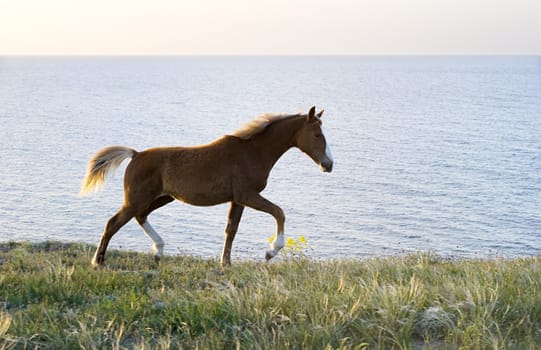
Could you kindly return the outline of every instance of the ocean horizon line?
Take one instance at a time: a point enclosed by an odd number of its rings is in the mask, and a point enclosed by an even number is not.
[[[369,58],[386,57],[402,57],[406,58],[425,57],[431,58],[446,57],[509,57],[541,57],[541,53],[357,53],[281,53],[110,53],[112,54],[104,53],[0,53],[0,57],[27,58],[50,58],[61,57],[65,58],[74,57],[72,58],[83,57],[125,58],[134,57],[164,58],[187,57],[365,57]]]

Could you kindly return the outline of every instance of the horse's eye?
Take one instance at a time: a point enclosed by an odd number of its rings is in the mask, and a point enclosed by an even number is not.
[[[314,137],[319,138],[323,136],[323,135],[319,133],[314,135],[316,136]]]

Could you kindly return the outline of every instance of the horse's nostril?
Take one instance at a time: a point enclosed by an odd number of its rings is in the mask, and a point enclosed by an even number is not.
[[[333,164],[332,162],[324,162],[320,164],[320,167],[323,172],[332,172]]]

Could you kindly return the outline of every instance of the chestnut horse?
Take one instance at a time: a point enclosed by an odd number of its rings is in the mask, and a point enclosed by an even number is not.
[[[164,242],[146,219],[150,213],[176,199],[193,205],[207,206],[230,202],[230,206],[221,261],[221,265],[230,265],[231,248],[244,208],[248,207],[268,213],[276,219],[277,235],[266,254],[267,261],[275,256],[284,245],[284,214],[281,208],[259,194],[265,188],[270,171],[279,158],[290,148],[296,147],[305,153],[326,172],[332,172],[333,161],[330,150],[322,131],[322,109],[317,115],[313,106],[307,114],[283,115],[264,115],[251,121],[244,127],[230,135],[226,135],[208,144],[194,147],[166,147],[154,148],[139,152],[128,147],[116,146],[105,148],[95,154],[89,162],[81,193],[86,194],[103,183],[107,174],[126,159],[131,158],[124,175],[124,203],[120,210],[108,221],[92,261],[93,266],[103,265],[108,244],[113,235],[134,216],[152,241],[156,262],[162,257]]]

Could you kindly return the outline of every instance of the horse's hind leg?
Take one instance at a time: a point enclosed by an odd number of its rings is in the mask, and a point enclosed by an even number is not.
[[[98,266],[103,265],[105,258],[105,254],[110,240],[114,234],[134,216],[133,211],[130,207],[123,206],[113,217],[111,217],[106,226],[94,256],[92,260],[92,266]]]
[[[175,199],[167,195],[158,198],[154,200],[146,210],[140,214],[136,215],[136,219],[142,228],[145,233],[153,242],[153,248],[154,256],[157,263],[163,254],[164,243],[162,239],[149,223],[147,218],[150,213],[155,210],[169,203]]]

